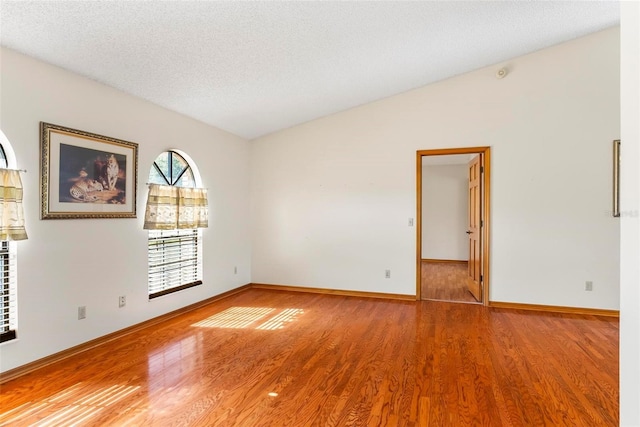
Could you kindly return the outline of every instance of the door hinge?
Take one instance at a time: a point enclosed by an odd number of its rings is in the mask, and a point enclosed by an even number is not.
[[[483,275],[480,275],[480,282],[483,282]]]
[[[484,172],[484,168],[482,165],[480,168],[480,173],[483,173]]]
[[[480,220],[480,227],[483,227],[483,220]]]

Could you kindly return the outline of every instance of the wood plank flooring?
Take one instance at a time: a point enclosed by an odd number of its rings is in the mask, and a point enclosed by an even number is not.
[[[469,291],[467,285],[468,266],[467,263],[427,261],[423,260],[421,263],[421,298],[424,300],[432,300],[477,303],[478,302]]]
[[[388,426],[617,426],[619,421],[618,394],[618,318],[554,314],[429,301],[409,302],[251,289],[72,357],[2,385],[0,396],[0,425],[26,426]]]

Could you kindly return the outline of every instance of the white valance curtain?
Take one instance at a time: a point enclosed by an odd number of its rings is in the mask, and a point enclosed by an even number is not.
[[[8,169],[0,169],[0,240],[27,240],[27,234],[25,228],[24,214],[22,202],[23,196],[23,189],[19,171]]]
[[[202,188],[193,188],[179,187],[155,184],[149,184],[149,191],[145,215],[144,229],[157,230],[208,228],[208,211],[207,190]]]

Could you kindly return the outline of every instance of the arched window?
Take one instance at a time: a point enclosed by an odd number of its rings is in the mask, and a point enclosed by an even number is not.
[[[0,168],[8,168],[8,162],[4,147],[3,146],[1,142],[0,143]]]
[[[154,162],[149,177],[149,183],[173,186],[182,187],[196,187],[193,171],[190,165],[179,153],[172,151],[167,151],[159,155]]]
[[[0,240],[0,342],[8,341],[16,338],[17,324],[17,299],[16,252],[16,241]],[[11,167],[15,167],[15,158],[11,163],[7,152],[12,153],[10,145],[4,134],[0,130],[0,168],[5,169]]]
[[[206,191],[204,200],[194,199],[191,193],[205,190],[196,189],[196,177],[192,166],[183,155],[175,151],[167,151],[160,154],[153,163],[148,177],[150,187],[145,218],[145,228],[149,229],[148,250],[148,289],[149,299],[154,298],[202,284],[202,239],[199,227],[207,225],[192,223],[183,224],[178,221],[186,216],[175,210],[178,206],[203,210],[206,217]],[[166,219],[171,218],[175,223]]]

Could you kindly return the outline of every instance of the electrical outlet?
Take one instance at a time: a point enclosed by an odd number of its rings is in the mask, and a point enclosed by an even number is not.
[[[119,296],[119,307],[121,308],[125,306],[126,306],[126,296]]]
[[[385,269],[385,278],[387,278],[387,279],[391,277],[391,270],[387,269],[386,271]]]
[[[593,289],[593,282],[591,281],[586,281],[585,284],[585,291],[592,291]]]
[[[85,319],[86,317],[86,306],[82,306],[78,307],[78,320]]]
[[[408,226],[411,227],[415,226],[414,225],[414,218],[409,218],[408,222]]]
[[[237,274],[238,272],[237,266],[234,266],[234,274]]]

